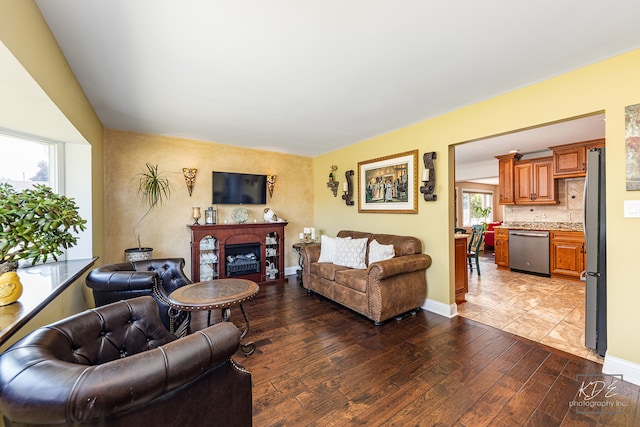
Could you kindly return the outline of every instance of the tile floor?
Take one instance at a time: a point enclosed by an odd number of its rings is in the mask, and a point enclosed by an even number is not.
[[[587,359],[602,363],[604,359],[584,346],[585,284],[579,281],[548,278],[496,269],[492,251],[484,251],[480,266],[482,272],[479,277],[474,264],[474,270],[469,276],[469,291],[466,295],[466,302],[457,305],[459,315],[527,338]]]

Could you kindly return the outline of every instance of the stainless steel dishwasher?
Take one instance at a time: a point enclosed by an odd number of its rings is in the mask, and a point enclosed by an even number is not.
[[[550,272],[549,241],[549,231],[514,230],[509,230],[509,266],[511,270],[515,270],[549,276]]]

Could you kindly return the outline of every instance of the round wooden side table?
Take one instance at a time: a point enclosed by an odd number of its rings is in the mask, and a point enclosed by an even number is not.
[[[190,313],[194,311],[209,311],[207,326],[211,325],[211,310],[222,310],[222,321],[229,321],[230,315],[230,307],[238,304],[245,320],[245,327],[241,334],[241,340],[245,337],[249,330],[249,321],[242,303],[255,296],[259,291],[259,287],[255,282],[244,279],[216,279],[208,281],[198,282],[178,288],[170,294],[167,301],[170,307],[177,312],[187,312],[186,326],[182,331],[182,335],[189,333]],[[250,355],[255,351],[255,344],[251,342],[246,344],[241,344],[241,348],[246,357]]]

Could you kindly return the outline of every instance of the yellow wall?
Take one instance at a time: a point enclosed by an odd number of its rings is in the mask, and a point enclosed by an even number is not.
[[[103,157],[102,148],[103,126],[78,83],[57,43],[35,3],[31,0],[0,0],[0,39],[47,94],[51,100],[91,145],[92,171],[91,181],[93,200],[92,206],[93,252],[95,256],[102,256],[104,247],[103,196]]]
[[[315,226],[331,234],[346,228],[361,230],[415,235],[422,239],[426,253],[432,255],[433,263],[427,273],[429,299],[448,304],[454,303],[453,280],[453,240],[450,232],[453,228],[453,145],[463,142],[599,111],[606,112],[607,171],[608,331],[608,354],[635,363],[640,363],[640,330],[632,326],[640,295],[640,287],[636,286],[637,243],[640,239],[640,225],[637,219],[623,218],[623,199],[640,199],[640,192],[625,192],[624,106],[640,102],[640,50],[631,52],[489,100],[469,106],[327,154],[314,158]],[[357,162],[419,148],[420,158],[424,152],[436,151],[437,202],[420,201],[418,215],[406,215],[358,213],[357,206],[349,207],[332,197],[326,187],[329,164],[339,166],[338,177],[348,169],[357,170]]]
[[[200,206],[204,216],[204,210],[211,205],[211,174],[212,170],[261,174],[275,174],[277,178],[272,198],[267,197],[267,205],[281,218],[287,219],[289,223],[285,228],[285,267],[297,267],[298,257],[290,246],[296,242],[302,229],[313,224],[312,158],[186,139],[136,133],[110,129],[105,132],[105,214],[107,241],[105,255],[105,263],[122,262],[124,249],[136,246],[132,231],[135,223],[145,209],[136,192],[134,176],[143,170],[145,163],[157,164],[170,180],[173,188],[170,200],[150,213],[141,224],[142,245],[154,247],[154,257],[183,257],[187,263],[185,272],[190,276],[190,231],[186,225],[194,222],[191,216],[191,207]],[[190,198],[182,173],[182,167],[197,168],[196,181]],[[251,223],[255,219],[262,223],[265,205],[246,205]],[[225,219],[232,223],[231,212],[240,205],[218,205],[218,224]],[[199,221],[204,223],[204,217]]]

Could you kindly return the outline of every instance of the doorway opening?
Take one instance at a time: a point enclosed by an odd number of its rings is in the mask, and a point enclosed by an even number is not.
[[[481,276],[475,269],[471,272],[467,265],[468,287],[466,302],[458,303],[458,314],[573,354],[603,363],[602,358],[585,346],[585,283],[577,280],[555,276],[549,278],[497,268],[494,249],[488,246],[480,252]],[[584,141],[603,139],[605,134],[604,113],[600,112],[533,128],[467,142],[454,147],[455,157],[455,227],[465,227],[464,221],[469,215],[462,210],[463,191],[491,192],[495,194],[492,207],[492,223],[519,224],[535,224],[541,228],[556,226],[560,223],[568,223],[578,229],[582,228],[582,190],[584,186],[584,178],[559,179],[558,196],[564,200],[548,209],[543,205],[514,204],[509,205],[499,204],[498,156],[516,152],[523,160],[547,157],[553,154],[549,147]]]

